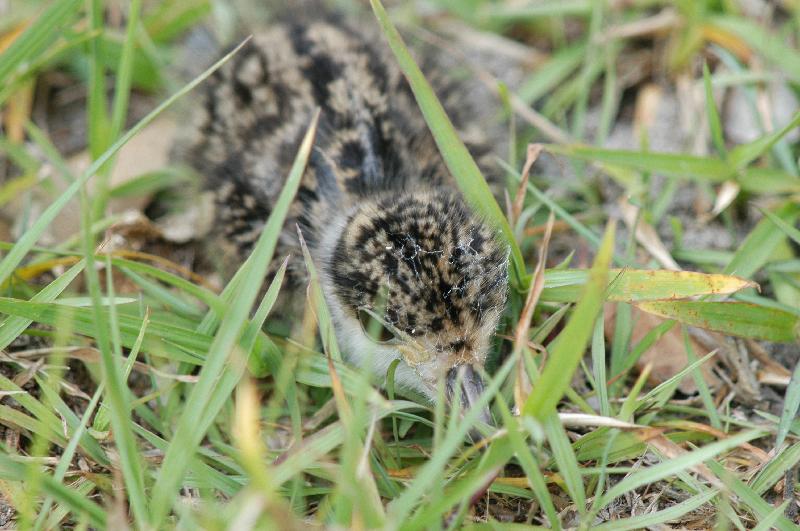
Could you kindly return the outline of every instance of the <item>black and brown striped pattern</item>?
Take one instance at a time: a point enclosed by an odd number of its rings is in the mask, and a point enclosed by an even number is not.
[[[271,211],[314,111],[322,109],[315,145],[275,256],[300,255],[294,226],[300,227],[325,278],[330,280],[329,304],[341,305],[338,320],[353,318],[359,307],[372,307],[381,290],[388,294],[383,317],[433,354],[446,353],[450,366],[463,360],[480,362],[505,301],[508,251],[498,242],[493,231],[472,214],[459,195],[406,82],[378,33],[349,25],[346,21],[325,19],[306,23],[279,24],[259,33],[227,64],[208,81],[194,139],[188,144],[188,158],[203,175],[216,198],[216,246],[238,263],[246,257]],[[438,83],[447,107],[456,108],[452,83]],[[453,108],[456,128],[476,128],[463,119],[469,109]],[[480,155],[489,155],[488,144],[477,142],[470,147]]]

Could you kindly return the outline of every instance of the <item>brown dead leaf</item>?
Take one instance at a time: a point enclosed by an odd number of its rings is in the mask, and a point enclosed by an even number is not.
[[[522,171],[520,183],[515,196],[511,213],[511,221],[512,226],[516,224],[519,219],[523,207],[524,199],[526,195],[530,172],[532,167],[540,155],[543,148],[542,144],[529,144],[527,148],[527,157]]]

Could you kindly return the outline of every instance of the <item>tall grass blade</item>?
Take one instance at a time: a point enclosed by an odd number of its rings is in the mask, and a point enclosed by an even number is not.
[[[713,183],[721,182],[733,177],[735,172],[734,168],[722,160],[685,154],[679,154],[635,151],[631,150],[616,150],[578,145],[554,145],[550,144],[545,148],[554,153],[594,162],[631,168],[646,172]]]
[[[287,214],[299,186],[311,151],[319,116],[318,111],[312,120],[295,159],[286,182],[254,248],[252,253],[241,269],[243,276],[237,294],[226,313],[210,347],[198,380],[191,391],[153,488],[152,505],[155,526],[160,527],[169,512],[185,473],[204,434],[197,420],[207,413],[206,408],[231,351],[234,347],[241,333],[241,325],[246,319],[252,307],[272,257]]]
[[[105,510],[74,489],[69,488],[56,481],[50,475],[44,474],[40,477],[42,491],[70,508],[77,516],[86,515],[91,523],[99,529],[106,529],[107,516]],[[24,465],[13,460],[4,453],[0,453],[0,479],[19,482],[24,481],[26,475]]]
[[[92,311],[95,328],[95,341],[100,352],[103,381],[105,385],[110,418],[123,477],[135,524],[138,528],[145,529],[150,525],[150,516],[145,495],[143,468],[138,447],[133,434],[130,404],[128,400],[129,394],[125,379],[122,375],[120,364],[121,352],[115,352],[112,346],[112,338],[118,338],[120,328],[112,326],[117,324],[113,318],[108,319],[102,307],[102,294],[98,272],[95,267],[94,248],[94,236],[91,230],[92,220],[91,206],[85,192],[81,192],[81,215],[82,245],[86,262],[84,272],[88,289],[93,303]]]
[[[624,479],[615,484],[603,494],[599,505],[603,507],[619,496],[645,485],[653,483],[682,471],[710,460],[722,453],[733,449],[762,435],[759,431],[746,431],[695,450],[670,459],[653,466],[640,470],[629,475]]]
[[[762,155],[793,129],[800,125],[800,112],[798,112],[791,121],[779,130],[764,136],[750,143],[738,146],[730,151],[729,158],[732,165],[737,169],[742,169]]]
[[[6,281],[26,255],[34,246],[46,229],[86,182],[134,136],[150,123],[167,108],[198,85],[231,58],[245,44],[243,42],[217,62],[174,94],[160,104],[143,118],[94,161],[54,202],[49,205],[36,221],[20,238],[0,263],[0,286]]]
[[[758,210],[779,228],[791,239],[800,246],[800,231],[788,223],[782,218],[766,209],[760,208]]]
[[[609,266],[613,249],[615,225],[612,221],[608,226],[582,297],[576,306],[570,319],[550,350],[550,357],[535,388],[529,396],[523,408],[523,414],[533,416],[541,421],[553,411],[566,390],[591,337],[595,321],[604,303]]]
[[[795,443],[775,455],[758,473],[750,482],[750,487],[759,495],[764,495],[768,490],[776,485],[780,480],[784,478],[787,471],[797,466],[800,461],[800,443]],[[776,444],[776,448],[780,448],[780,444]]]
[[[723,270],[724,274],[736,275],[745,278],[750,278],[768,262],[775,249],[785,237],[782,231],[773,224],[770,217],[759,221],[740,245],[733,257]],[[800,213],[800,204],[788,201],[775,211],[774,216],[789,224],[793,223]]]
[[[623,531],[645,529],[661,525],[678,520],[683,516],[699,508],[718,495],[718,491],[710,489],[704,493],[691,497],[685,501],[660,510],[645,514],[608,522],[591,527],[598,531]]]
[[[720,117],[714,99],[710,74],[707,63],[703,64],[703,76],[706,104],[706,112],[709,124],[712,140],[719,156],[725,159],[727,155],[727,151],[725,145]]]
[[[769,32],[753,20],[746,17],[724,16],[710,17],[708,23],[727,32],[732,33],[741,39],[775,65],[780,67],[780,71],[795,83],[800,84],[800,53],[797,49],[786,44],[779,36]]]
[[[559,419],[558,414],[554,412],[543,420],[543,428],[559,470],[566,484],[568,493],[575,504],[579,515],[585,516],[586,512],[586,497],[585,490],[577,459],[569,439]]]
[[[369,0],[386,38],[399,64],[409,83],[424,117],[431,131],[448,168],[468,202],[480,213],[501,230],[511,250],[514,274],[518,286],[525,274],[525,263],[508,222],[493,196],[489,187],[472,157],[457,134],[432,88],[415,62],[379,0]]]
[[[437,449],[419,470],[416,476],[402,493],[394,500],[390,504],[387,511],[387,521],[398,527],[404,522],[418,501],[436,481],[446,466],[448,461],[462,443],[470,428],[475,425],[479,417],[481,409],[487,406],[492,397],[496,395],[501,385],[516,364],[515,356],[511,356],[497,372],[486,387],[484,392],[466,413],[455,429],[449,431]]]
[[[785,393],[783,407],[776,437],[775,449],[779,449],[782,445],[791,427],[792,423],[797,417],[798,412],[800,409],[800,362],[795,367]],[[795,334],[800,338],[800,330]]]
[[[5,86],[16,68],[23,63],[31,60],[39,55],[45,47],[59,35],[59,29],[71,22],[81,5],[82,0],[58,0],[50,5],[0,56],[0,86]]]
[[[745,504],[758,520],[768,518],[773,513],[774,507],[762,498],[753,490],[718,463],[710,459],[707,463],[707,465],[715,475],[722,479],[728,489]],[[783,531],[797,531],[797,526],[782,515],[774,522],[774,528]]]

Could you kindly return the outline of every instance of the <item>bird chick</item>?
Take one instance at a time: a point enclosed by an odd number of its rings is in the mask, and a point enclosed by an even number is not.
[[[346,21],[328,18],[324,20],[280,23],[256,33],[252,40],[207,82],[195,135],[187,147],[188,158],[204,177],[216,203],[214,246],[234,264],[240,263],[250,251],[274,205],[307,126],[318,107],[321,111],[314,147],[279,242],[277,256],[300,256],[295,228],[299,225],[317,266],[338,339],[349,362],[383,375],[393,360],[400,359],[395,382],[434,400],[440,380],[445,379],[448,396],[460,395],[463,405],[470,406],[483,389],[477,367],[482,367],[506,299],[509,249],[497,238],[497,232],[466,207],[440,155],[408,85],[375,29],[351,26]],[[480,157],[490,153],[474,122],[454,120],[473,155]],[[445,101],[455,98],[448,83],[436,86]],[[461,106],[453,113],[456,118],[470,113]],[[295,286],[304,284],[295,264]]]

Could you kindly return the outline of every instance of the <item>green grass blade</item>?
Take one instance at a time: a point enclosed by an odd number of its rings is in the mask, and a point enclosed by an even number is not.
[[[683,516],[699,508],[717,496],[718,491],[711,489],[702,494],[693,496],[682,502],[661,510],[645,514],[608,522],[591,527],[598,531],[624,531],[642,529],[647,529],[680,519]]]
[[[733,274],[745,278],[751,277],[768,262],[775,249],[785,237],[782,231],[773,224],[770,217],[759,221],[741,244],[732,259],[724,269],[722,273]],[[793,223],[800,213],[800,204],[789,201],[775,211],[774,215],[788,224]]]
[[[91,230],[92,220],[91,206],[85,192],[81,192],[81,214],[82,244],[86,262],[84,274],[90,295],[93,301],[92,311],[96,344],[100,353],[102,378],[106,385],[106,401],[109,407],[115,445],[119,455],[119,461],[135,525],[143,530],[149,526],[150,516],[145,495],[143,468],[138,447],[131,428],[132,423],[128,389],[125,380],[122,376],[120,364],[121,352],[115,350],[112,345],[112,338],[118,337],[119,329],[114,318],[108,319],[102,307],[102,294],[98,272],[95,266],[94,251],[94,236]],[[113,305],[109,309],[113,311]]]
[[[170,290],[163,287],[159,284],[148,279],[130,270],[123,268],[119,269],[141,289],[141,293],[167,309],[174,312],[178,315],[193,318],[202,316],[204,313],[200,307],[187,301]]]
[[[172,325],[160,320],[152,318],[145,339],[145,349],[152,354],[198,365],[203,362],[203,353],[208,350],[212,338],[206,335],[199,334],[193,330]],[[60,319],[69,318],[75,332],[91,337],[96,337],[97,329],[91,308],[80,308],[53,303],[45,304],[0,297],[0,312],[52,326],[58,326]],[[131,348],[142,325],[142,318],[124,315],[119,318],[123,344],[126,348]],[[108,311],[104,306],[103,311]]]
[[[707,63],[703,64],[703,77],[705,93],[706,108],[706,112],[709,124],[712,140],[719,156],[725,159],[727,155],[727,151],[725,145],[720,117],[714,99],[710,74]]]
[[[562,0],[558,2],[529,2],[517,5],[489,2],[478,12],[477,16],[495,21],[514,21],[521,22],[530,21],[544,17],[557,17],[569,15],[586,15],[590,13],[593,3],[589,0]]]
[[[756,50],[768,60],[780,68],[781,73],[800,85],[800,52],[795,48],[787,45],[780,37],[769,32],[753,20],[746,17],[724,16],[716,16],[709,19],[710,24],[727,32],[732,33]]]
[[[102,0],[89,0],[89,18],[90,30],[94,36],[90,43],[90,49],[87,103],[86,107],[88,135],[88,148],[92,159],[96,159],[108,148],[111,138],[109,127],[110,123],[106,103],[107,98],[106,73],[103,61],[104,51],[104,41],[103,37],[104,25],[104,12]]]
[[[608,227],[581,299],[576,306],[570,319],[550,350],[550,357],[535,388],[529,396],[523,408],[523,413],[542,420],[553,411],[569,385],[574,371],[583,355],[592,333],[595,321],[605,299],[604,294],[607,282],[608,269],[613,248],[615,226],[612,221]]]
[[[152,508],[155,526],[160,528],[171,507],[192,458],[204,434],[199,428],[203,426],[196,421],[206,413],[207,403],[224,369],[230,352],[242,332],[241,327],[252,307],[272,257],[287,214],[297,191],[312,147],[319,116],[318,111],[310,125],[298,152],[286,182],[250,256],[240,270],[244,272],[238,293],[223,319],[211,345],[197,382],[191,390],[174,436],[167,451],[153,489]]]
[[[156,107],[121,137],[99,157],[54,201],[45,210],[31,227],[20,237],[18,241],[0,263],[0,286],[6,281],[26,255],[30,251],[47,228],[61,211],[78,192],[84,184],[134,136],[150,123],[167,108],[198,85],[231,58],[242,47],[242,43],[205,71]]]
[[[739,498],[759,520],[769,517],[774,512],[774,507],[764,500],[752,489],[715,461],[711,460],[706,464],[716,476],[720,477],[733,494]],[[797,526],[781,515],[774,523],[774,528],[783,531],[797,531]]]
[[[90,111],[90,119],[100,119],[101,126],[95,129],[104,133],[102,137],[96,140],[93,153],[105,150],[109,144],[118,138],[123,129],[127,114],[131,91],[131,83],[135,51],[135,37],[138,29],[141,6],[141,0],[131,0],[128,4],[127,25],[121,53],[116,72],[111,117],[108,116],[105,108],[106,92],[94,96],[100,99],[95,108],[102,111],[102,117],[96,116]],[[93,210],[95,218],[100,219],[106,208],[109,192],[109,182],[111,178],[111,164],[107,164],[101,171],[96,181],[95,192],[93,199]],[[96,65],[97,69],[102,76],[102,67]],[[99,41],[94,46],[99,47]]]
[[[455,179],[467,202],[488,220],[502,231],[511,250],[513,268],[517,286],[525,275],[525,263],[515,239],[511,228],[474,160],[460,139],[430,85],[415,62],[379,0],[370,0],[371,5],[399,65],[406,77],[416,98],[418,104],[449,170]]]
[[[800,333],[800,317],[784,311],[748,303],[731,302],[677,301],[655,301],[639,303],[637,306],[646,312],[694,326],[731,335],[778,342],[792,342],[797,340]]]
[[[86,514],[93,525],[100,529],[106,529],[106,510],[73,489],[69,488],[54,480],[51,476],[45,474],[40,476],[42,490],[66,506],[77,515]],[[15,461],[0,451],[0,478],[11,481],[25,481],[25,465]]]
[[[768,462],[758,473],[752,480],[749,485],[755,493],[763,496],[768,490],[776,485],[784,476],[786,472],[796,466],[800,460],[800,443],[795,443],[779,453]]]
[[[586,516],[586,498],[585,489],[575,453],[568,437],[559,419],[558,414],[554,412],[543,420],[543,428],[559,471],[564,479],[569,494],[577,509],[579,515]]]
[[[475,425],[481,411],[497,393],[501,385],[516,364],[516,356],[511,356],[497,372],[486,387],[484,392],[466,413],[461,421],[454,429],[449,431],[437,449],[419,470],[416,476],[401,495],[391,502],[387,511],[387,522],[403,522],[412,511],[416,503],[428,492],[430,487],[439,479],[448,461],[461,445],[470,428]]]
[[[553,529],[561,529],[561,524],[552,498],[547,486],[546,480],[536,457],[525,439],[526,433],[520,428],[520,417],[513,417],[509,408],[501,393],[497,397],[497,407],[500,413],[503,424],[508,431],[508,435],[511,445],[533,491],[535,497],[541,506]]]
[[[57,298],[83,270],[86,264],[85,260],[81,260],[32,297],[30,302],[51,302]],[[10,315],[0,323],[0,350],[4,349],[26,329],[34,320],[23,317]]]
[[[775,528],[775,524],[784,516],[787,507],[792,500],[785,500],[783,503],[776,507],[762,518],[760,518],[757,526],[753,528],[753,531],[769,531]]]
[[[504,437],[493,441],[475,469],[469,471],[450,483],[442,497],[435,503],[428,506],[421,510],[410,520],[404,526],[408,529],[425,529],[430,522],[437,521],[453,507],[460,503],[468,504],[475,494],[487,486],[513,455],[508,439]]]
[[[528,103],[534,102],[555,88],[580,65],[581,60],[585,56],[586,44],[582,43],[558,50],[547,62],[538,67],[528,79],[517,91],[517,95],[524,101]]]
[[[800,113],[797,113],[789,123],[779,130],[764,136],[750,143],[741,145],[731,150],[729,157],[730,163],[737,169],[743,168],[758,158],[771,148],[782,138],[793,129],[800,125]]]
[[[112,258],[111,261],[114,266],[119,268],[123,273],[134,272],[150,277],[165,283],[176,289],[197,299],[210,308],[221,314],[224,310],[224,306],[217,295],[209,289],[194,283],[150,265],[140,262],[119,258]]]
[[[559,145],[547,144],[546,149],[554,153],[588,161],[631,168],[641,171],[675,177],[692,179],[697,181],[714,183],[721,182],[733,177],[735,172],[733,167],[718,159],[682,154],[646,152],[627,150],[615,150],[579,145]]]
[[[262,330],[263,325],[276,300],[282,284],[288,261],[285,261],[274,277],[251,321],[247,326],[242,336],[241,345],[243,352],[251,354]],[[205,433],[209,428],[216,416],[213,413],[221,410],[226,400],[230,397],[245,371],[246,364],[232,363],[221,376],[219,383],[214,389],[206,409],[206,414],[203,418],[199,430]]]
[[[788,434],[791,424],[797,417],[798,410],[800,410],[800,362],[795,367],[789,384],[786,390],[781,417],[776,438],[775,448],[780,448]],[[800,331],[796,331],[796,335],[800,336]]]
[[[723,426],[715,403],[708,385],[702,372],[697,368],[692,373],[692,375],[712,426],[718,430],[722,430]],[[697,356],[692,346],[688,332],[686,327],[682,327],[684,347],[687,356],[687,360],[691,365],[697,360]]]
[[[135,39],[138,28],[142,0],[131,0],[128,6],[128,13],[125,36],[121,55],[115,78],[114,93],[110,125],[111,139],[116,139],[122,131],[127,114],[131,88],[131,80],[135,50]]]
[[[325,354],[331,357],[334,361],[341,362],[342,357],[335,334],[331,315],[324,296],[316,267],[311,257],[308,249],[303,238],[302,233],[298,232],[298,236],[300,237],[302,250],[309,279],[309,295],[310,301],[316,313],[316,318],[320,336]]]
[[[615,484],[603,494],[599,505],[603,507],[619,496],[645,485],[654,483],[660,480],[674,475],[682,471],[710,460],[722,453],[733,449],[744,443],[759,437],[760,433],[756,431],[747,431],[707,445],[703,447],[662,462],[658,464],[638,471],[629,475],[624,479]]]
[[[710,359],[717,352],[712,352],[699,359],[695,359],[689,363],[682,369],[666,380],[662,382],[648,392],[642,397],[637,400],[634,411],[639,410],[646,406],[651,409],[659,409],[663,407],[675,391],[682,380],[692,372],[697,369],[704,363]]]
[[[758,207],[760,212],[776,225],[779,228],[790,238],[800,246],[800,231],[788,223],[782,218],[766,209]]]
[[[82,0],[58,0],[50,5],[0,56],[0,86],[6,85],[10,77],[18,66],[38,56],[48,44],[58,36],[61,28],[70,23],[82,4]]]
[[[604,335],[604,318],[602,312],[596,321],[593,334],[591,347],[593,376],[595,385],[595,389],[600,405],[600,413],[604,416],[611,416],[611,409],[608,396],[606,354]]]
[[[47,529],[57,529],[63,526],[63,521],[69,513],[69,508],[64,504],[60,504],[50,513],[46,523]],[[82,480],[79,480],[72,484],[72,489],[74,490],[81,496],[89,496],[92,491],[96,488],[96,484],[86,479]]]

